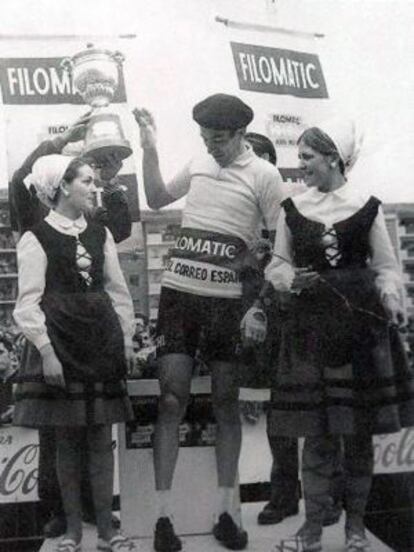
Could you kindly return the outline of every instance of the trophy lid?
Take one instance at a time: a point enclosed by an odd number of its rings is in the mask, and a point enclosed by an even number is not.
[[[93,59],[106,60],[116,61],[114,62],[120,63],[124,60],[124,56],[118,51],[112,51],[102,48],[97,48],[92,44],[87,44],[86,49],[79,52],[72,56],[71,60],[75,64],[85,61],[89,61]]]

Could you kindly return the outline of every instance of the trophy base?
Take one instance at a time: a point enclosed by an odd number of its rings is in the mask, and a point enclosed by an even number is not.
[[[91,157],[99,164],[102,162],[104,162],[108,155],[116,155],[118,159],[122,160],[128,157],[132,154],[132,149],[130,146],[128,141],[124,141],[116,143],[108,139],[100,141],[96,141],[84,150],[84,155],[87,155]]]
[[[132,149],[129,142],[125,137],[122,130],[120,119],[118,115],[110,112],[106,109],[102,109],[93,114],[89,119],[85,141],[85,148],[84,152],[88,155],[94,158],[98,164],[108,153],[117,155],[121,161],[132,154]]]

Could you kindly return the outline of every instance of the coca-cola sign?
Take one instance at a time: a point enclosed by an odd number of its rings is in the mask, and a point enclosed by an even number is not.
[[[37,484],[38,482],[38,470],[39,448],[38,432],[34,430],[15,427],[0,428],[0,503],[25,502],[32,502],[38,500]],[[114,466],[114,496],[119,495],[118,448],[116,430],[116,426],[113,427],[113,445],[115,465]]]
[[[37,432],[20,428],[0,428],[0,503],[23,502],[35,501],[38,500],[37,488],[38,472],[38,450],[39,446]]]
[[[375,473],[388,473],[409,472],[414,471],[414,428],[406,428],[397,433],[388,435],[376,436],[374,439],[374,459],[375,465],[374,469]]]

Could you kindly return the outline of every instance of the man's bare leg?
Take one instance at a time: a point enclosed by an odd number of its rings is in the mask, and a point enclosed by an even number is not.
[[[170,520],[171,514],[171,490],[179,449],[179,425],[185,413],[190,393],[193,359],[187,355],[174,353],[162,356],[160,360],[160,394],[158,417],[154,438],[154,460],[155,482],[158,505],[158,519],[155,531],[154,547],[157,552],[175,552],[181,550],[181,542],[175,534]]]
[[[236,368],[233,363],[216,361],[211,363],[212,373],[212,396],[214,412],[217,423],[216,456],[217,465],[218,483],[219,487],[234,488],[236,480],[239,459],[241,447],[241,425],[239,409],[239,391],[236,379]]]
[[[241,445],[241,425],[238,400],[239,394],[236,367],[233,363],[216,361],[211,363],[212,373],[212,395],[214,411],[217,423],[216,457],[218,480],[218,502],[217,507],[218,521],[215,525],[213,531],[215,538],[223,545],[232,550],[242,550],[247,546],[248,535],[240,526],[239,512],[234,509],[234,489],[236,481]]]
[[[193,361],[188,355],[180,354],[168,354],[161,357],[160,362],[160,395],[158,416],[154,438],[154,462],[156,490],[163,491],[171,489],[179,448],[179,425],[185,413],[190,393]]]

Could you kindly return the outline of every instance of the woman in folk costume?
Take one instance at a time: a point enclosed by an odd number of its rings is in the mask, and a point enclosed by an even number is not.
[[[125,376],[132,357],[132,336],[135,329],[132,302],[121,271],[113,238],[108,229],[93,222],[87,222],[84,216],[93,206],[94,172],[86,160],[59,155],[48,155],[36,160],[29,178],[39,197],[51,210],[45,219],[23,235],[17,246],[19,281],[19,293],[14,314],[15,319],[32,346],[22,365],[16,396],[14,424],[33,428],[54,427],[56,432],[58,474],[68,530],[57,548],[58,552],[75,552],[81,550],[82,522],[80,495],[80,450],[85,438],[88,445],[89,470],[96,513],[99,549],[111,551],[131,550],[135,546],[126,537],[115,533],[111,521],[113,477],[112,424],[131,419],[132,412],[126,390]]]
[[[400,272],[387,231],[380,201],[347,184],[346,175],[356,160],[360,143],[356,137],[355,126],[351,121],[331,120],[320,126],[307,129],[298,141],[300,166],[309,190],[285,201],[278,223],[273,259],[266,269],[266,277],[278,291],[285,292],[285,315],[282,321],[281,350],[272,392],[271,433],[305,438],[303,457],[303,481],[307,523],[297,533],[305,552],[321,552],[323,514],[330,500],[330,487],[335,454],[335,439],[341,434],[343,442],[346,516],[345,535],[347,552],[368,551],[370,546],[365,534],[363,520],[373,472],[373,452],[372,435],[397,431],[402,427],[414,425],[414,382],[397,329],[403,321]]]

